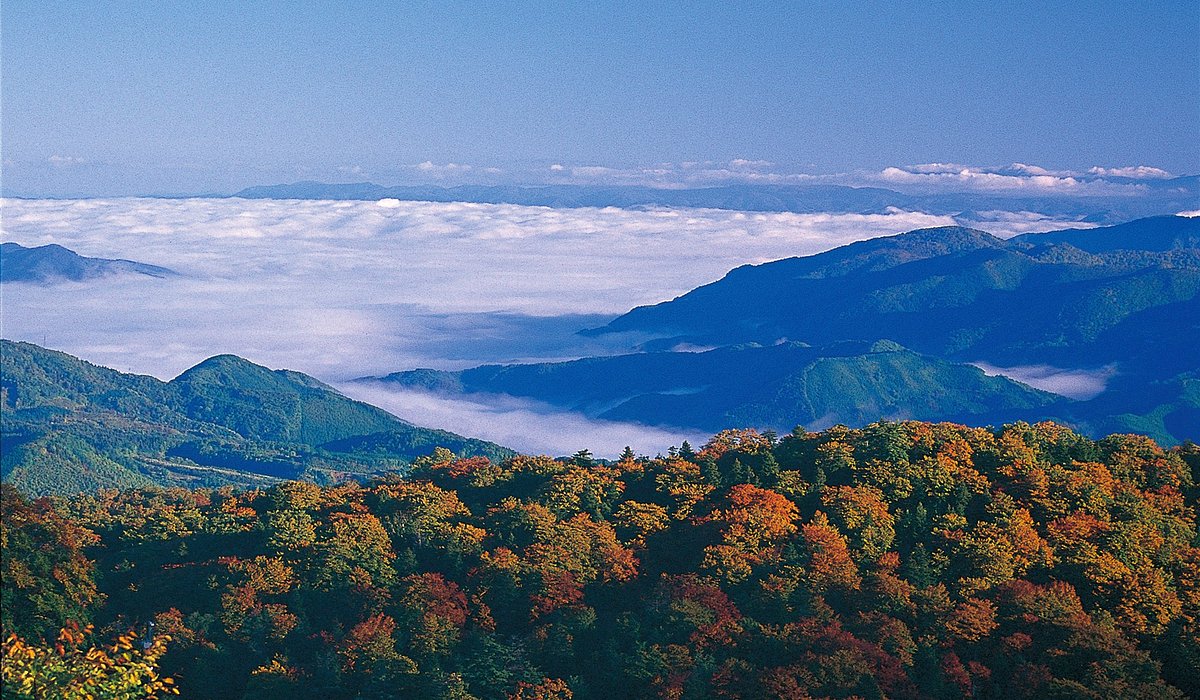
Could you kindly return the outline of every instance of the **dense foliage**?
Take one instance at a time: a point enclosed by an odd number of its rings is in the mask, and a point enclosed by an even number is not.
[[[3,642],[0,666],[4,696],[10,700],[40,700],[51,698],[59,700],[150,700],[165,695],[178,695],[173,679],[160,677],[157,670],[157,662],[166,649],[169,637],[161,636],[143,645],[131,633],[119,635],[113,644],[106,646],[86,645],[92,628],[81,629],[72,624],[62,629],[54,646],[30,643],[12,634]]]
[[[9,542],[75,541],[94,565],[98,592],[75,597],[102,630],[124,631],[152,621],[171,641],[160,665],[188,698],[437,698],[1180,697],[1200,695],[1200,544],[1196,522],[1200,451],[1190,445],[1166,451],[1143,437],[1116,435],[1094,442],[1055,424],[1015,424],[996,430],[904,421],[776,436],[746,430],[722,432],[697,451],[687,445],[664,456],[598,463],[584,450],[570,459],[518,456],[496,463],[484,457],[458,458],[443,448],[417,461],[411,477],[324,487],[297,481],[241,492],[229,489],[111,491],[36,504],[5,494],[5,536]],[[22,568],[20,587],[27,599],[64,597],[52,561]],[[74,602],[51,606],[61,612],[19,622],[30,643],[52,639]],[[27,545],[9,555],[36,558],[38,547]],[[60,520],[94,535],[63,534]],[[18,583],[6,565],[5,592]]]

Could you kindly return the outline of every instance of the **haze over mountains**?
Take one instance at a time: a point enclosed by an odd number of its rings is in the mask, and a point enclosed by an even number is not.
[[[1196,398],[1197,360],[1194,349],[1200,346],[1200,218],[1158,217],[1107,228],[1021,236],[1005,241],[981,231],[956,227],[929,229],[855,243],[822,254],[736,268],[722,279],[664,303],[635,309],[588,334],[634,333],[656,337],[641,346],[651,353],[554,364],[481,367],[460,372],[403,371],[380,378],[382,383],[486,400],[488,394],[515,395],[611,419],[716,429],[748,425],[788,431],[795,424],[863,423],[882,418],[953,419],[976,423],[1056,417],[1086,428],[1139,430],[1171,443],[1200,434]],[[1071,401],[1029,389],[966,365],[975,361],[1003,367],[1048,366],[1114,376],[1108,391],[1089,401]],[[705,353],[663,352],[676,348],[715,347]]]
[[[966,222],[996,211],[1038,212],[1049,217],[1072,217],[1096,223],[1116,223],[1154,215],[1171,214],[1194,208],[1200,199],[1200,175],[1146,179],[1112,177],[1090,181],[1110,186],[1081,192],[1068,188],[1062,192],[1015,187],[1008,192],[950,191],[940,188],[903,192],[888,188],[829,184],[780,185],[768,184],[723,184],[701,188],[657,187],[626,185],[551,185],[529,186],[498,185],[420,186],[384,186],[369,182],[332,184],[311,181],[245,188],[231,196],[254,199],[378,200],[387,198],[411,201],[492,203],[561,208],[594,207],[679,207],[771,212],[883,213],[895,209],[957,216]]]

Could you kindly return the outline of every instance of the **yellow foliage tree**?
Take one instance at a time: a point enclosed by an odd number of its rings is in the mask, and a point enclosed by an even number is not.
[[[56,645],[49,647],[31,644],[12,634],[2,644],[3,659],[1,663],[3,695],[8,700],[29,700],[51,698],[59,700],[143,700],[178,694],[172,679],[159,677],[157,669],[158,660],[166,652],[167,636],[160,636],[143,648],[132,634],[120,635],[112,646],[89,646],[85,643],[92,631],[91,625],[83,628],[70,624],[61,630]]]

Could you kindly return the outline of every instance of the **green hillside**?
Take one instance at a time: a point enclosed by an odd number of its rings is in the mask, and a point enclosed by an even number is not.
[[[557,405],[605,419],[715,431],[745,424],[784,432],[797,425],[863,424],[882,419],[987,421],[1001,411],[1013,416],[1048,409],[1063,402],[1060,398],[1001,377],[989,377],[976,367],[944,361],[918,354],[887,340],[874,343],[850,342],[815,348],[799,343],[731,346],[698,353],[657,352],[528,365],[487,366],[456,372],[416,371],[395,373],[382,379],[386,383],[452,395],[505,394]]]
[[[104,487],[134,487],[150,485],[256,485],[284,478],[305,478],[322,482],[405,467],[412,459],[440,446],[462,455],[508,456],[510,451],[491,443],[411,425],[375,407],[349,399],[305,374],[268,369],[229,354],[209,359],[169,382],[117,372],[35,345],[4,340],[0,342],[0,384],[3,418],[0,424],[3,452],[0,468],[4,479],[33,494],[89,492]]]

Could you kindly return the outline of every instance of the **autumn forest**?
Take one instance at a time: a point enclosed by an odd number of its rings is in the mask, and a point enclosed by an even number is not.
[[[1200,695],[1200,545],[1196,522],[1200,450],[1191,443],[1165,450],[1147,438],[1119,434],[1094,441],[1053,423],[1015,423],[996,429],[917,422],[883,422],[784,435],[734,429],[651,458],[628,451],[617,461],[596,460],[584,450],[570,458],[457,456],[442,448],[416,460],[409,472],[329,486],[293,481],[256,488],[146,488],[32,499],[8,484],[3,489],[5,697],[36,697],[45,678],[69,679],[76,697],[299,698],[956,698],[1179,698]]]

